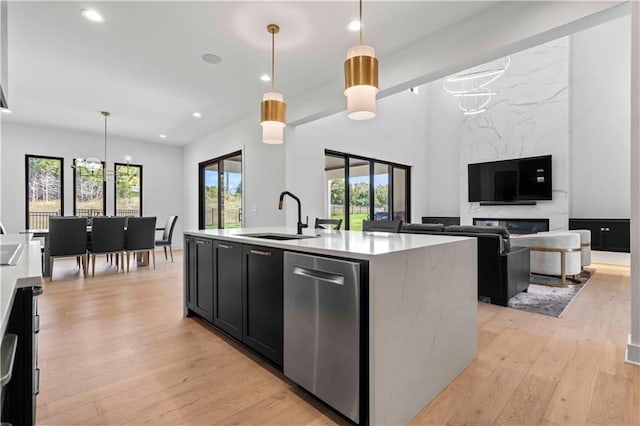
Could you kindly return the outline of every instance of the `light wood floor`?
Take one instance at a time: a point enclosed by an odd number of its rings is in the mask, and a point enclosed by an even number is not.
[[[258,424],[289,425],[345,423],[270,367],[197,320],[182,318],[182,257],[179,251],[173,264],[158,256],[156,271],[143,267],[119,275],[100,258],[97,262],[96,278],[79,278],[73,260],[57,262],[53,284],[46,282],[44,295],[40,297],[41,330],[39,338],[39,362],[41,370],[41,386],[37,410],[38,424]],[[623,363],[629,320],[628,268],[596,265],[597,273],[560,319],[479,303],[479,357],[412,421],[416,424],[539,424],[640,425],[640,369]]]

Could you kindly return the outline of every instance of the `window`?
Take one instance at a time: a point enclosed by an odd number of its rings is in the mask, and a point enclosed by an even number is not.
[[[210,160],[199,164],[199,229],[234,228],[241,227],[242,223],[242,153],[239,151],[228,155]]]
[[[130,165],[119,163],[114,163],[114,210],[115,216],[142,216],[142,165]]]
[[[409,222],[410,180],[410,167],[385,161],[325,150],[325,209],[327,216],[336,219],[342,219],[346,230],[361,230],[363,220],[385,220],[398,219]]]
[[[107,183],[103,181],[103,174],[104,162],[98,170],[92,170],[88,168],[83,164],[75,166],[73,175],[74,183],[74,203],[73,214],[76,216],[88,217],[99,216],[104,216],[106,208],[106,201],[104,196]]]
[[[63,158],[42,156],[26,155],[25,158],[26,198],[26,229],[48,229],[49,223],[49,216],[58,216],[64,214],[63,175],[63,168],[64,162]]]

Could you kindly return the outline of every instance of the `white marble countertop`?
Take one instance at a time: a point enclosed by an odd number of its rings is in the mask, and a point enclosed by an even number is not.
[[[32,234],[4,234],[0,236],[0,245],[5,244],[24,244],[22,255],[16,265],[4,265],[0,266],[0,308],[2,333],[1,336],[5,333],[12,307],[16,289],[22,286],[35,285],[41,283],[41,253],[39,241],[31,241]]]
[[[296,228],[278,227],[261,227],[255,228],[218,229],[204,230],[184,230],[185,235],[197,236],[291,250],[306,252],[361,259],[369,259],[376,256],[434,246],[447,244],[472,238],[466,237],[461,237],[400,233],[324,230],[320,229],[303,229],[303,235],[311,236],[315,238],[295,239],[282,241],[251,237],[242,234],[296,234]]]

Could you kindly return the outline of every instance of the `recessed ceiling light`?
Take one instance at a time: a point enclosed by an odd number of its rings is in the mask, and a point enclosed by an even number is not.
[[[163,139],[167,138],[168,137],[164,134],[160,134],[159,137]]]
[[[357,20],[354,20],[349,23],[347,27],[350,31],[359,31],[361,28],[361,21]]]
[[[104,17],[97,11],[93,9],[82,9],[81,12],[82,16],[83,16],[87,19],[94,22],[104,22]]]
[[[10,114],[13,112],[10,109],[6,108],[0,108],[0,112],[8,114]]]
[[[220,64],[223,60],[218,56],[214,54],[208,53],[201,56],[202,60],[208,63],[213,64]]]
[[[269,82],[271,79],[270,75],[264,74],[260,77],[261,80],[265,82]]]
[[[203,115],[199,112],[195,112],[191,115],[193,115],[193,117],[199,118]]]

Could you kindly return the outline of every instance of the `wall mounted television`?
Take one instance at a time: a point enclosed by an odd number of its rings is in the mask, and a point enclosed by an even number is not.
[[[548,200],[552,200],[552,155],[542,156],[469,164],[468,169],[468,202],[514,202]]]

